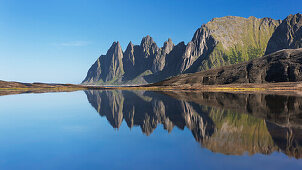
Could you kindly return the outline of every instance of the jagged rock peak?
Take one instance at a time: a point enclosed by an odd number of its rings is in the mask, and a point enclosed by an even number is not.
[[[123,52],[119,42],[117,41],[118,42],[113,42],[112,46],[110,48],[107,52],[106,56],[102,58],[104,59],[102,60],[101,58],[99,59],[103,61],[100,63],[103,63],[101,67],[102,68],[101,75],[103,80],[106,81],[110,81],[116,78],[117,77],[121,77],[123,74],[124,73],[122,60],[123,56]]]
[[[282,21],[285,22],[289,25],[293,26],[293,31],[298,31],[302,25],[302,15],[300,13],[296,13],[298,14],[292,15],[292,14],[288,16],[285,20]]]
[[[159,50],[158,46],[157,45],[153,40],[153,38],[148,35],[145,37],[143,37],[141,42],[140,47],[143,53],[143,55],[142,53],[143,58],[147,59],[147,57],[149,61],[145,61],[147,65],[144,66],[147,68],[151,68],[152,62],[156,54]]]
[[[134,46],[131,41],[130,41],[124,53],[123,64],[124,64],[124,68],[125,72],[132,71],[133,71],[133,68],[132,67],[134,66],[135,62],[134,50]]]
[[[112,46],[120,46],[120,45],[119,41],[114,41],[112,44]]]
[[[105,55],[110,56],[112,55],[118,58],[122,58],[123,56],[123,52],[120,44],[119,41],[115,41],[117,42],[113,42],[111,46],[107,52],[107,54]]]
[[[182,57],[182,62],[178,65],[180,65],[178,69],[179,73],[182,73],[186,71],[191,67],[198,57],[202,57],[201,56],[206,54],[213,49],[216,45],[216,41],[209,30],[206,25],[202,25],[201,28],[197,29],[197,31],[195,32],[193,37],[191,41],[187,44],[186,48]]]
[[[172,50],[174,46],[174,44],[170,38],[168,38],[168,40],[164,42],[163,49],[165,54],[166,53],[167,55],[171,50],[172,52]]]
[[[130,41],[128,44],[127,49],[129,47],[133,47],[134,46],[132,42]]]
[[[168,40],[164,42],[164,44],[162,48],[156,50],[156,55],[153,61],[152,68],[153,73],[161,71],[164,69],[166,62],[166,55],[170,53],[173,50],[174,46],[174,45],[171,39],[169,38]]]
[[[143,46],[145,44],[150,44],[154,43],[153,38],[148,35],[147,36],[142,38],[141,42],[141,46]]]
[[[134,47],[134,46],[131,41],[130,41],[127,46],[126,50],[125,51],[126,54],[128,50],[128,52],[132,51]],[[130,50],[131,51],[129,51],[129,50]]]
[[[163,43],[165,44],[162,46],[170,45],[168,44],[173,44],[173,42],[171,38],[167,38],[169,39]]]
[[[292,14],[291,14],[288,16],[287,16],[285,20],[289,19],[296,18],[298,19],[302,17],[301,13],[298,13],[294,15]],[[295,21],[298,22],[298,21],[299,20]]]
[[[165,44],[166,43],[170,43],[168,44],[173,43],[172,39],[171,38],[167,38],[169,39],[163,43]]]
[[[114,41],[116,42],[113,42],[111,46],[107,52],[108,55],[108,52],[112,51],[113,49],[115,53],[116,52],[122,52],[122,49],[120,44],[119,41]]]
[[[298,13],[294,15],[290,15],[284,19],[273,34],[268,43],[267,46],[265,54],[269,54],[282,49],[290,49],[301,48],[302,46],[302,14]]]
[[[180,41],[182,42],[180,42],[175,46],[186,46],[184,41]]]
[[[144,49],[154,48],[154,50],[158,50],[158,48],[152,37],[151,38],[148,34],[146,37],[143,37],[141,42],[140,46]]]

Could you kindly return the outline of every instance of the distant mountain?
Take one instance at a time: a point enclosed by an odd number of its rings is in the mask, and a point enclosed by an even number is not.
[[[291,82],[302,81],[302,71],[301,73],[302,65],[302,48],[297,49],[284,49],[262,57],[238,64],[231,65],[199,72],[188,74],[184,74],[170,78],[160,82],[151,84],[157,86],[183,86],[200,87],[200,85],[216,85],[236,83],[261,83],[284,82]]]
[[[141,84],[152,83],[163,80],[169,77],[185,73],[192,73],[222,66],[235,64],[257,58],[262,56],[270,51],[275,51],[274,42],[279,42],[278,38],[280,34],[291,35],[292,40],[290,44],[281,44],[277,49],[296,48],[300,47],[301,39],[301,14],[289,15],[281,24],[281,20],[276,20],[268,18],[259,19],[254,17],[247,18],[230,16],[219,18],[215,18],[206,24],[202,25],[195,33],[192,40],[186,45],[183,41],[176,45],[169,38],[160,49],[150,36],[143,37],[140,45],[134,45],[130,42],[123,53],[118,42],[113,43],[106,55],[102,55],[89,70],[86,77],[82,83],[85,84]],[[286,27],[285,31],[282,27]],[[116,48],[119,50],[111,50]]]

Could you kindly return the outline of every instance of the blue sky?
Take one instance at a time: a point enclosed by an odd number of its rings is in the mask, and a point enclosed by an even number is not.
[[[84,78],[89,68],[101,54],[105,54],[107,50],[111,45],[113,41],[119,41],[124,49],[130,41],[136,44],[140,43],[142,36],[151,35],[158,45],[162,46],[163,42],[171,37],[175,44],[181,41],[190,41],[196,29],[213,18],[216,17],[221,17],[229,15],[246,17],[253,16],[260,18],[265,17],[270,17],[276,19],[284,19],[287,15],[302,12],[302,0],[257,0],[253,1],[217,0],[205,1],[187,0],[77,0],[0,0],[0,80],[30,82],[49,82],[72,83],[80,83]]]

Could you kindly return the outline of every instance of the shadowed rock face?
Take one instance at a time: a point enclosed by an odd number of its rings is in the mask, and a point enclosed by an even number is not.
[[[290,15],[282,21],[282,22],[275,31],[270,39],[268,43],[267,48],[265,53],[268,54],[275,52],[282,49],[289,49],[302,48],[302,14],[299,13],[295,15]]]
[[[162,124],[167,131],[171,132],[175,126],[180,129],[188,128],[192,133],[196,141],[206,148],[214,152],[233,155],[241,155],[245,153],[253,154],[257,153],[270,154],[275,151],[281,151],[287,155],[299,158],[301,157],[301,145],[302,139],[300,133],[302,126],[302,97],[256,94],[209,93],[177,92],[166,92],[163,94],[154,92],[132,91],[93,91],[89,90],[85,92],[90,103],[97,110],[101,116],[105,116],[110,123],[115,128],[119,128],[124,120],[129,128],[139,125],[145,135],[151,135],[158,124]]]
[[[260,83],[283,82],[291,82],[302,81],[302,48],[298,49],[292,49],[282,50],[262,57],[251,61],[239,64],[227,66],[215,69],[189,74],[184,74],[162,81],[153,85],[160,86],[193,86],[197,87],[201,85],[210,85],[240,83]]]
[[[168,41],[165,41],[163,47],[159,49],[156,55],[156,56],[153,61],[152,68],[152,72],[156,73],[157,72],[162,71],[166,63],[166,56],[173,50],[174,46],[174,45],[171,39],[169,37]]]
[[[124,53],[124,57],[125,56],[123,60],[125,73],[121,78],[123,82],[132,81],[135,83],[141,82],[143,83],[147,82],[143,79],[138,79],[143,76],[161,71],[165,65],[165,59],[166,55],[170,53],[173,49],[174,45],[171,39],[169,39],[165,42],[163,47],[162,48],[158,48],[156,44],[150,36],[145,36],[142,40],[140,45],[134,45],[130,42],[127,47],[127,48]]]

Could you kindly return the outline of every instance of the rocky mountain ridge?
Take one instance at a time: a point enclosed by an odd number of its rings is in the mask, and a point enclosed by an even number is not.
[[[176,45],[169,38],[160,49],[150,36],[144,37],[139,45],[135,45],[130,42],[123,53],[118,42],[114,42],[106,54],[99,57],[89,70],[86,77],[83,81],[83,84],[144,84],[157,82],[165,79],[169,77],[185,73],[192,73],[222,66],[235,64],[263,56],[265,53],[277,51],[273,43],[280,41],[280,35],[291,35],[293,40],[288,41],[279,48],[295,48],[300,47],[301,37],[301,31],[300,27],[302,20],[301,14],[291,15],[282,21],[269,18],[264,18],[260,19],[253,17],[246,18],[230,16],[219,18],[215,18],[206,24],[203,24],[195,33],[191,41],[187,44],[181,42]],[[287,27],[286,31],[282,28]]]

